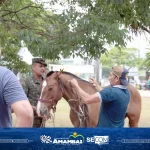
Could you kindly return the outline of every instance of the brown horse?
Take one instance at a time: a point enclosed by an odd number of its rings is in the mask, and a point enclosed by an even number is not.
[[[72,74],[68,72],[50,72],[47,77],[44,81],[42,85],[42,89],[40,98],[37,105],[37,112],[39,116],[47,116],[49,113],[50,109],[55,109],[56,106],[58,101],[63,97],[69,104],[71,109],[70,110],[70,117],[71,121],[75,128],[76,127],[96,127],[98,122],[100,106],[100,103],[95,103],[86,105],[81,103],[80,97],[78,97],[78,94],[73,91],[71,86],[68,81],[74,78],[78,81],[79,86],[86,92],[90,94],[93,94],[97,92],[97,91],[90,83],[86,81],[81,79],[73,74]],[[139,93],[136,88],[129,84],[128,88],[130,92],[131,96],[130,102],[128,106],[126,117],[128,117],[129,121],[129,126],[132,127],[138,127],[138,122],[140,117],[141,109],[141,97]]]

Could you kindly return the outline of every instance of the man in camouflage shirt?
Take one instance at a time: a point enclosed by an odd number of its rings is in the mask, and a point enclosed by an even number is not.
[[[42,120],[42,118],[37,116],[36,109],[36,105],[37,107],[38,100],[40,97],[40,83],[41,83],[43,79],[43,75],[45,72],[45,68],[47,65],[43,59],[41,58],[33,58],[32,61],[32,76],[25,79],[22,84],[24,90],[31,104],[34,111],[34,120],[33,127],[43,127]]]

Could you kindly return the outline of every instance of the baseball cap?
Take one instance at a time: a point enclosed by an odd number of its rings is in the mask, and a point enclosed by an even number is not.
[[[40,58],[33,58],[32,60],[32,64],[37,63],[43,64],[46,68],[47,64],[46,64],[44,59]]]
[[[116,65],[118,66],[113,66],[112,69],[112,73],[116,75],[120,80],[120,82],[123,84],[121,85],[127,86],[128,84],[127,78],[128,70],[126,69],[122,66]]]

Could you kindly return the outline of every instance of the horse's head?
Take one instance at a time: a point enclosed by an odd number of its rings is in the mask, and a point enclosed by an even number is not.
[[[37,114],[40,116],[48,116],[50,109],[54,109],[58,101],[59,100],[61,99],[63,95],[62,91],[62,87],[61,82],[59,78],[59,77],[61,73],[62,72],[49,72],[47,75],[46,79],[42,82],[41,87],[41,93],[37,106]]]

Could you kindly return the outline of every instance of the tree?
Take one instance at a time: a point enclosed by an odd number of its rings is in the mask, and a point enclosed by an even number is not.
[[[127,66],[131,68],[133,67],[137,67],[139,68],[141,67],[141,63],[145,60],[142,58],[140,58],[139,50],[135,48],[124,48],[120,49],[116,48],[111,49],[108,53],[109,57],[105,55],[102,55],[101,60],[102,63],[104,67],[108,67],[108,68],[113,67],[109,65],[111,64],[112,65],[118,64],[119,65]]]
[[[108,50],[105,47],[105,43],[114,45],[120,47],[126,46],[126,39],[130,39],[127,29],[130,28],[136,35],[139,30],[139,34],[143,31],[150,33],[149,30],[150,17],[149,12],[150,0],[143,0],[145,1],[137,0],[132,1],[128,0],[125,1],[121,0],[68,0],[69,6],[69,11],[62,16],[68,20],[68,24],[72,24],[71,25],[73,29],[73,34],[72,39],[78,39],[77,43],[77,47],[73,48],[77,51],[72,51],[72,53],[75,53],[80,56],[86,56],[99,57]],[[77,10],[75,6],[81,7],[84,12]],[[72,44],[76,44],[72,40]],[[56,0],[56,4],[58,1]],[[70,40],[69,41],[70,44]]]
[[[133,67],[133,68],[136,67],[140,69],[143,69],[143,65],[142,65],[145,59],[141,58],[140,59],[140,54],[138,49],[134,48],[125,48],[119,49],[115,47],[108,51],[107,57],[106,55],[102,55],[100,59],[100,60],[103,65],[103,70],[105,74],[106,75],[108,76],[112,66],[117,64],[118,65],[122,65],[128,67],[129,67],[129,69]]]
[[[150,52],[149,52],[147,53],[146,54],[146,59],[142,65],[144,65],[146,71],[148,72],[150,69]]]
[[[16,0],[7,1],[7,0],[0,3],[0,35],[2,51],[4,57],[8,62],[13,59],[13,65],[17,64],[19,59],[16,55],[18,49],[19,51],[19,46],[20,40],[24,40],[30,50],[34,56],[41,56],[48,59],[59,59],[60,55],[67,57],[73,54],[74,55],[83,57],[88,58],[99,58],[103,54],[107,54],[107,50],[105,47],[105,43],[114,45],[118,47],[126,47],[126,40],[131,38],[128,33],[127,27],[131,27],[135,33],[140,29],[149,32],[149,27],[150,21],[149,10],[150,0],[136,0],[132,1],[128,0],[125,1],[121,0],[69,0],[61,1],[60,5],[68,5],[68,9],[63,11],[62,14],[55,14],[44,7],[44,3],[38,3],[38,1],[23,0],[16,2]],[[58,3],[58,0],[53,0],[48,3],[51,5]],[[77,6],[84,11],[79,11],[76,6]]]
[[[52,23],[53,25],[57,20],[58,19],[54,19],[49,11],[45,11],[42,4],[37,4],[29,0],[19,1],[16,4],[16,1],[14,0],[10,1],[5,1],[3,4],[1,1],[0,10],[1,14],[0,15],[0,38],[1,56],[1,60],[0,64],[6,66],[11,69],[16,68],[23,72],[28,68],[27,64],[21,61],[21,60],[17,54],[19,49],[20,49],[20,41],[23,40],[25,41],[29,49],[30,49],[34,56],[40,56],[44,53],[43,48],[45,51],[49,49],[48,45],[47,48],[44,43],[46,43],[45,39],[46,39],[48,35],[47,30],[49,30]],[[51,55],[53,56],[48,58],[52,58],[55,56]],[[39,52],[39,48],[41,48],[40,50]]]

